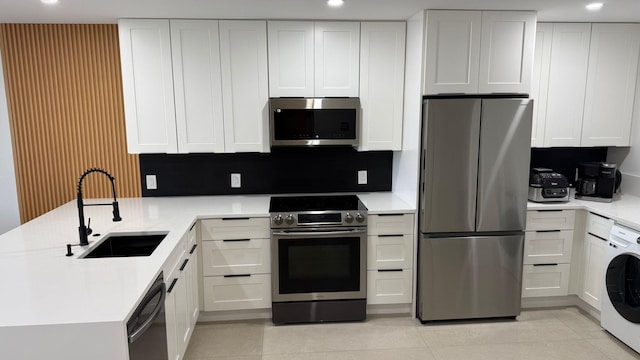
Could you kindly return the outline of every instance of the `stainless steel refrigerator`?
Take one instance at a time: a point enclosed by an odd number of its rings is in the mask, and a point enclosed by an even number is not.
[[[523,252],[529,170],[532,111],[533,101],[525,98],[440,98],[423,100],[423,129],[420,210],[420,236],[418,254],[418,316],[421,321],[503,317],[515,317],[520,314]]]

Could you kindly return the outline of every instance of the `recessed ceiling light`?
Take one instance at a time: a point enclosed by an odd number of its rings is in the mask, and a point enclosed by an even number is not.
[[[328,5],[334,7],[338,7],[343,5],[344,3],[344,1],[342,0],[328,0]]]
[[[44,4],[50,5],[57,4],[59,0],[42,0],[40,1]]]
[[[596,11],[600,10],[603,6],[603,3],[591,3],[585,6],[587,10],[592,11]]]

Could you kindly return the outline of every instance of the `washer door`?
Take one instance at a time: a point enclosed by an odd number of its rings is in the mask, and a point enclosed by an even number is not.
[[[607,293],[613,306],[620,315],[625,319],[633,323],[640,323],[640,258],[631,254],[621,254],[612,259],[608,266],[606,274],[606,285]]]

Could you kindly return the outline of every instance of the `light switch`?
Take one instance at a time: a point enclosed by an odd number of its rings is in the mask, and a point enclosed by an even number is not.
[[[359,171],[358,172],[358,184],[361,185],[366,185],[367,183],[367,170],[361,170]]]
[[[153,190],[157,189],[157,182],[156,175],[146,175],[146,186],[147,190]]]

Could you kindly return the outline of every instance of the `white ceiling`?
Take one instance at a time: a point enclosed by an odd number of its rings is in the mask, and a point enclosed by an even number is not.
[[[326,0],[61,0],[55,5],[44,5],[38,0],[0,0],[0,23],[114,23],[120,18],[200,18],[223,19],[308,19],[403,20],[424,9],[538,10],[538,21],[634,22],[640,22],[640,0],[597,0],[605,3],[604,9],[597,13],[588,13],[583,6],[591,0],[345,0],[345,5],[338,9],[327,7]]]

